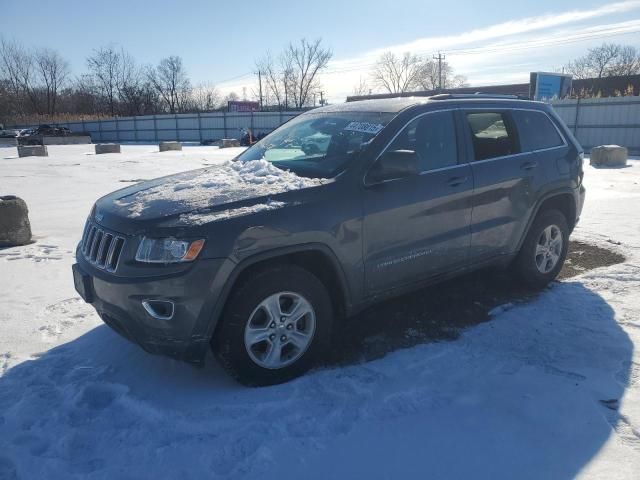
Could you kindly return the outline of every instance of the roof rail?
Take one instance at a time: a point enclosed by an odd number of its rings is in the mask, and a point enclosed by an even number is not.
[[[528,99],[528,98],[516,95],[504,94],[493,94],[478,92],[471,94],[458,94],[446,93],[438,94],[428,97],[431,100],[463,99],[468,98],[485,98],[508,99]]]

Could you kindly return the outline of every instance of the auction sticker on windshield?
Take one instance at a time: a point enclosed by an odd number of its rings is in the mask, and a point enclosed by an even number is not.
[[[374,123],[364,122],[360,122],[352,121],[343,129],[349,131],[353,131],[372,134],[376,134],[381,131],[384,127],[384,125]]]

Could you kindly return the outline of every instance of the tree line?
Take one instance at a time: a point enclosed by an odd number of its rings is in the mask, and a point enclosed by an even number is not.
[[[326,103],[321,83],[322,73],[327,72],[333,53],[320,39],[291,42],[278,54],[267,53],[255,61],[256,85],[249,93],[244,88],[241,97],[233,91],[224,97],[210,82],[193,85],[180,56],[167,56],[154,65],[139,64],[124,48],[108,45],[95,49],[86,57],[85,71],[79,75],[72,75],[69,63],[59,52],[49,48],[30,48],[0,37],[0,123],[30,123],[105,116],[129,116],[150,114],[203,112],[224,109],[228,100],[257,100],[263,109],[300,109],[313,106]],[[447,89],[468,86],[467,77],[459,74],[441,56],[430,58],[409,52],[400,54],[389,51],[383,53],[376,59],[366,77],[361,77],[353,89],[353,95],[364,95],[376,92],[399,93],[421,90]],[[562,70],[578,79],[640,74],[640,52],[633,46],[605,43],[564,66]]]
[[[198,111],[208,111],[220,107],[222,100],[215,87],[204,84],[192,86],[180,56],[171,56],[161,59],[157,65],[140,65],[126,50],[110,45],[95,49],[86,59],[86,72],[74,77],[71,72],[69,62],[56,51],[48,48],[28,48],[16,42],[0,38],[0,121],[19,123],[23,120],[49,117],[53,119],[65,114],[76,116],[94,116],[136,115]]]
[[[187,113],[213,111],[226,108],[228,100],[259,100],[264,107],[299,109],[315,105],[314,96],[319,86],[318,74],[326,68],[332,56],[331,50],[323,46],[321,39],[310,41],[306,39],[289,43],[279,57],[284,70],[277,70],[271,57],[265,57],[260,63],[263,72],[255,92],[242,91],[242,97],[234,91],[223,97],[214,85],[205,83],[193,86],[180,56],[171,56],[161,59],[157,65],[141,65],[125,49],[110,45],[95,49],[86,59],[86,71],[78,76],[72,76],[69,62],[55,50],[43,48],[28,48],[16,42],[0,38],[0,123],[26,123],[71,118],[110,116],[128,116],[167,113]]]
[[[640,50],[633,46],[610,43],[604,43],[601,46],[589,49],[587,53],[564,66],[562,70],[566,73],[571,74],[575,79],[602,78],[616,76],[628,76],[640,74]]]

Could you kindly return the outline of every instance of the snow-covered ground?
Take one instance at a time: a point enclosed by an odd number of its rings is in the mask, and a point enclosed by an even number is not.
[[[16,194],[28,202],[35,244],[0,251],[0,479],[51,479],[228,478],[569,478],[638,479],[640,467],[640,323],[640,160],[623,169],[586,169],[587,203],[574,238],[615,249],[628,257],[625,263],[595,270],[554,285],[531,302],[496,310],[492,321],[467,329],[457,340],[422,344],[371,362],[315,371],[286,385],[250,390],[231,381],[210,357],[204,370],[147,353],[113,333],[75,293],[71,276],[72,253],[92,203],[99,196],[136,181],[225,161],[239,151],[196,146],[161,154],[151,145],[124,146],[122,154],[90,155],[91,146],[50,146],[48,158],[15,159],[15,148],[0,148],[0,194]]]

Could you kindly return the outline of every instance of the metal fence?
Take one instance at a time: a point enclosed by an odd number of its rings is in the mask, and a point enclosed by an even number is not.
[[[90,134],[93,142],[131,142],[188,141],[200,142],[204,140],[212,140],[224,138],[235,138],[239,139],[242,135],[242,129],[252,129],[254,135],[270,132],[301,112],[287,112],[221,112],[205,113],[152,115],[129,117],[117,117],[106,119],[56,123],[55,126],[67,127],[75,132],[86,132]],[[12,128],[27,128],[34,125],[17,125]]]
[[[640,155],[640,97],[609,97],[601,98],[570,100],[560,100],[552,102],[553,106],[559,115],[571,130],[586,151],[598,145],[615,144],[627,147],[630,154]]]
[[[194,114],[178,114],[152,115],[132,117],[119,117],[101,120],[59,123],[58,126],[66,126],[72,130],[90,132],[93,142],[156,142],[165,140],[194,141],[212,140],[223,138],[241,138],[241,129],[251,128],[255,135],[270,132],[301,112],[221,112]],[[586,150],[602,144],[617,144],[627,147],[632,154],[640,155],[640,97],[608,97],[577,100],[561,100],[553,102],[553,106]],[[27,128],[27,124],[14,128]]]

